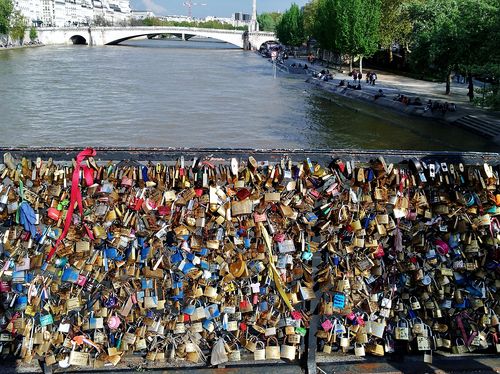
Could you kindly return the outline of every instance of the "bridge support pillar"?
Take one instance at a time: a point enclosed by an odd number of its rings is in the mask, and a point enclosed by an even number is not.
[[[244,32],[242,38],[243,36],[243,49],[246,50],[251,50],[251,44],[249,38],[249,34],[246,30],[246,32]]]
[[[88,46],[92,46],[94,45],[94,41],[93,40],[91,27],[89,25],[88,30],[89,39],[88,42]]]
[[[186,37],[185,33],[182,33],[182,40],[185,41],[186,41]]]

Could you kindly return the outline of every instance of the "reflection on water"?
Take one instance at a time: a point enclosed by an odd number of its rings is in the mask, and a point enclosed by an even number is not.
[[[242,51],[224,43],[204,40],[179,41],[171,40],[135,40],[116,46],[95,47],[75,46],[59,46],[0,52],[0,123],[2,130],[0,145],[55,146],[161,146],[275,148],[347,148],[449,150],[497,150],[481,138],[457,128],[386,111],[380,108],[327,94],[305,83],[303,75],[298,78],[281,75],[273,80],[271,65],[263,58],[251,52]]]

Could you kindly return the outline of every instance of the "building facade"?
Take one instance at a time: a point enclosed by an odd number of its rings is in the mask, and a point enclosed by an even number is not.
[[[73,27],[94,25],[97,26],[122,26],[128,24],[132,15],[129,0],[15,0],[14,5],[26,18],[28,25],[32,25],[40,27]]]

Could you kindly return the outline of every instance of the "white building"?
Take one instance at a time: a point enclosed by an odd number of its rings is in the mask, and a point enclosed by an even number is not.
[[[127,23],[130,19],[132,14],[130,6],[129,0],[15,0],[14,5],[26,18],[28,25],[51,27],[85,26],[94,24],[97,16],[101,16],[109,25],[118,25]]]
[[[217,21],[224,24],[229,24],[233,25],[233,20],[230,18],[219,17],[213,16],[208,16],[206,17],[205,17],[204,21],[208,22],[209,21]]]
[[[188,16],[180,15],[168,15],[164,16],[158,16],[159,19],[163,21],[178,22],[193,22],[193,18],[189,18]]]
[[[143,20],[147,18],[151,18],[155,17],[155,15],[152,11],[144,10],[132,10],[131,13],[131,18],[137,20]]]

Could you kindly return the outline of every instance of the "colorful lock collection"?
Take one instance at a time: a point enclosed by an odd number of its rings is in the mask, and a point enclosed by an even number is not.
[[[428,362],[436,348],[458,353],[473,351],[500,351],[499,335],[500,234],[499,166],[450,164],[413,159],[390,165],[381,157],[366,163],[335,159],[324,165],[308,158],[298,164],[285,157],[277,162],[258,161],[253,157],[225,160],[179,158],[170,162],[119,162],[95,161],[96,151],[90,148],[78,154],[74,162],[5,157],[8,162],[0,165],[0,341],[2,353],[13,353],[24,360],[43,359],[46,365],[99,367],[118,364],[127,353],[140,353],[149,361],[179,360],[216,365],[228,361],[239,361],[246,352],[256,360],[277,359],[294,360],[304,353],[303,342],[310,328],[316,332],[318,350],[327,353],[341,350],[355,355],[422,352]],[[318,326],[309,325],[313,316],[317,314]]]

